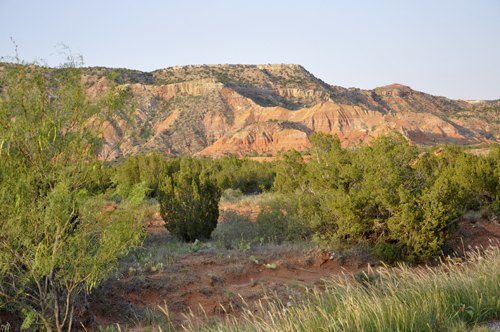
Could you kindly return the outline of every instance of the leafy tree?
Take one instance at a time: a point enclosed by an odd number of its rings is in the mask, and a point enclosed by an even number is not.
[[[180,163],[180,170],[170,176],[167,176],[163,184],[160,188],[159,196],[160,212],[161,216],[165,222],[165,227],[175,236],[185,241],[190,242],[203,238],[209,238],[213,230],[216,228],[219,216],[219,209],[218,205],[221,195],[221,191],[217,184],[214,174],[203,168],[202,161],[194,159],[190,157],[183,157]]]
[[[145,235],[140,216],[126,214],[119,210],[112,212],[103,211],[101,195],[94,196],[87,190],[100,181],[102,166],[99,158],[104,142],[102,132],[112,123],[125,107],[124,92],[111,85],[105,98],[89,97],[82,82],[81,63],[78,58],[70,57],[69,62],[57,69],[19,61],[3,65],[0,80],[0,308],[6,306],[24,314],[22,329],[41,327],[48,331],[72,330],[75,302],[79,293],[91,290],[110,274],[116,266],[118,257],[127,252],[129,246],[138,244]],[[144,197],[144,187],[136,186],[127,205],[136,206]]]

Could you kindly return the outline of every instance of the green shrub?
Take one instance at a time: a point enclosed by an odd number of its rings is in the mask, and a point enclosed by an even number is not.
[[[238,202],[241,198],[243,194],[239,188],[235,190],[231,188],[229,188],[223,191],[222,200],[225,202],[233,203]]]
[[[257,151],[252,151],[248,152],[245,156],[246,157],[258,157],[259,155]]]
[[[115,182],[125,185],[131,186],[140,183],[145,182],[149,188],[148,197],[157,197],[161,179],[171,175],[179,171],[180,165],[180,159],[167,160],[165,157],[158,153],[152,153],[148,155],[141,154],[127,158],[124,164],[117,168],[115,178]]]
[[[221,220],[212,234],[212,238],[216,241],[218,246],[227,249],[237,246],[235,245],[243,239],[247,241],[253,241],[258,235],[257,225],[251,221],[249,214],[243,214],[233,210],[228,210],[226,211],[222,211],[220,218]]]
[[[375,252],[380,259],[386,262],[391,264],[397,261],[400,261],[403,257],[403,246],[399,243],[394,243],[378,242],[375,246]]]
[[[286,217],[308,223],[308,228],[314,232],[314,239],[319,242],[339,241],[354,242],[364,240],[399,243],[405,259],[423,262],[433,255],[438,255],[446,237],[457,227],[456,219],[463,210],[463,204],[480,205],[488,201],[495,184],[491,182],[493,176],[487,162],[465,156],[461,150],[444,147],[441,157],[432,153],[419,157],[417,148],[410,145],[400,133],[394,132],[389,135],[380,137],[355,151],[342,148],[339,138],[317,133],[311,135],[311,160],[307,165],[297,151],[288,151],[276,164],[275,190],[291,198],[293,208]],[[264,210],[273,221],[272,227],[281,228],[283,217],[276,209],[271,212]],[[472,174],[473,180],[467,180],[467,174]]]
[[[25,317],[20,330],[68,331],[73,330],[75,304],[80,294],[90,292],[115,271],[118,259],[144,240],[145,230],[142,217],[135,212],[143,201],[145,189],[142,185],[133,186],[121,209],[105,212],[102,192],[108,187],[110,178],[99,157],[99,150],[104,155],[104,132],[111,119],[127,121],[133,113],[133,109],[126,107],[127,99],[126,91],[110,84],[107,94],[90,97],[83,81],[82,63],[69,54],[69,62],[56,69],[18,61],[14,64],[4,64],[0,80],[0,305],[3,310],[8,303],[9,308]]]
[[[256,223],[258,226],[260,236],[274,241],[280,243],[286,241],[302,241],[310,238],[311,232],[311,223],[301,206],[300,201],[296,196],[292,195],[289,197],[282,197],[278,196],[262,201],[261,205],[261,210],[256,219]]]
[[[283,242],[287,237],[288,229],[288,225],[289,221],[286,215],[279,209],[267,207],[262,209],[258,215],[256,221],[259,229],[259,233],[261,236],[275,240],[278,242]]]
[[[180,171],[166,178],[161,186],[158,199],[160,206],[160,214],[165,222],[165,226],[174,236],[187,242],[192,242],[198,239],[208,239],[215,228],[216,228],[219,216],[219,209],[218,205],[222,193],[216,183],[215,177],[202,168],[200,161],[194,159],[189,157],[183,157],[181,161]]]

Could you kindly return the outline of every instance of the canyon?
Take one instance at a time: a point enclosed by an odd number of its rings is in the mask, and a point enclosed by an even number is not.
[[[106,90],[113,81],[130,93],[131,99],[129,105],[135,109],[132,121],[110,121],[104,133],[106,160],[155,151],[170,157],[186,155],[218,157],[235,154],[241,157],[251,152],[261,155],[273,156],[282,151],[292,149],[305,152],[310,145],[309,136],[315,132],[337,135],[345,147],[355,148],[379,136],[395,130],[403,134],[411,144],[422,146],[445,144],[473,145],[498,143],[500,139],[500,100],[486,101],[454,100],[417,91],[400,84],[393,84],[369,90],[346,88],[326,84],[299,65],[283,64],[279,65],[204,65],[175,67],[153,71],[149,73],[131,70],[96,67],[84,69],[83,80],[90,94],[97,95]]]

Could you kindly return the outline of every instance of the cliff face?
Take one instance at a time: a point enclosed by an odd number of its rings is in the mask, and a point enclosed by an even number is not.
[[[244,155],[251,151],[274,154],[279,151],[289,149],[306,150],[309,146],[308,138],[315,130],[338,136],[344,147],[353,147],[394,130],[401,132],[412,144],[429,145],[446,143],[455,144],[474,144],[498,142],[500,133],[500,101],[472,101],[455,100],[429,95],[399,84],[395,84],[370,90],[350,89],[328,85],[297,65],[202,65],[163,69],[148,73],[120,69],[115,80],[132,93],[136,110],[132,129],[123,123],[111,123],[104,133],[108,143],[105,148],[111,151],[113,144],[119,144],[119,148],[113,151],[109,158],[158,151],[170,156],[188,154],[218,156],[230,154]],[[99,94],[110,86],[107,77],[112,70],[105,68],[87,68],[85,72],[84,79],[91,94]]]

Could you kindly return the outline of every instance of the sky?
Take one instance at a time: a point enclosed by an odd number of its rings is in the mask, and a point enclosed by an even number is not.
[[[500,0],[401,0],[395,1],[373,0],[319,0],[297,1],[268,0],[264,1],[218,0],[205,1],[185,0],[119,0],[0,0],[0,57],[14,56],[16,52],[11,38],[16,42],[19,57],[24,60],[45,59],[50,66],[56,66],[63,62],[59,44],[64,43],[75,53],[83,55],[85,66],[99,66],[150,71],[175,66],[203,64],[270,64],[288,63],[300,64],[315,76],[332,85],[370,89],[395,83],[407,85],[416,90],[453,99],[478,100],[500,99]]]

